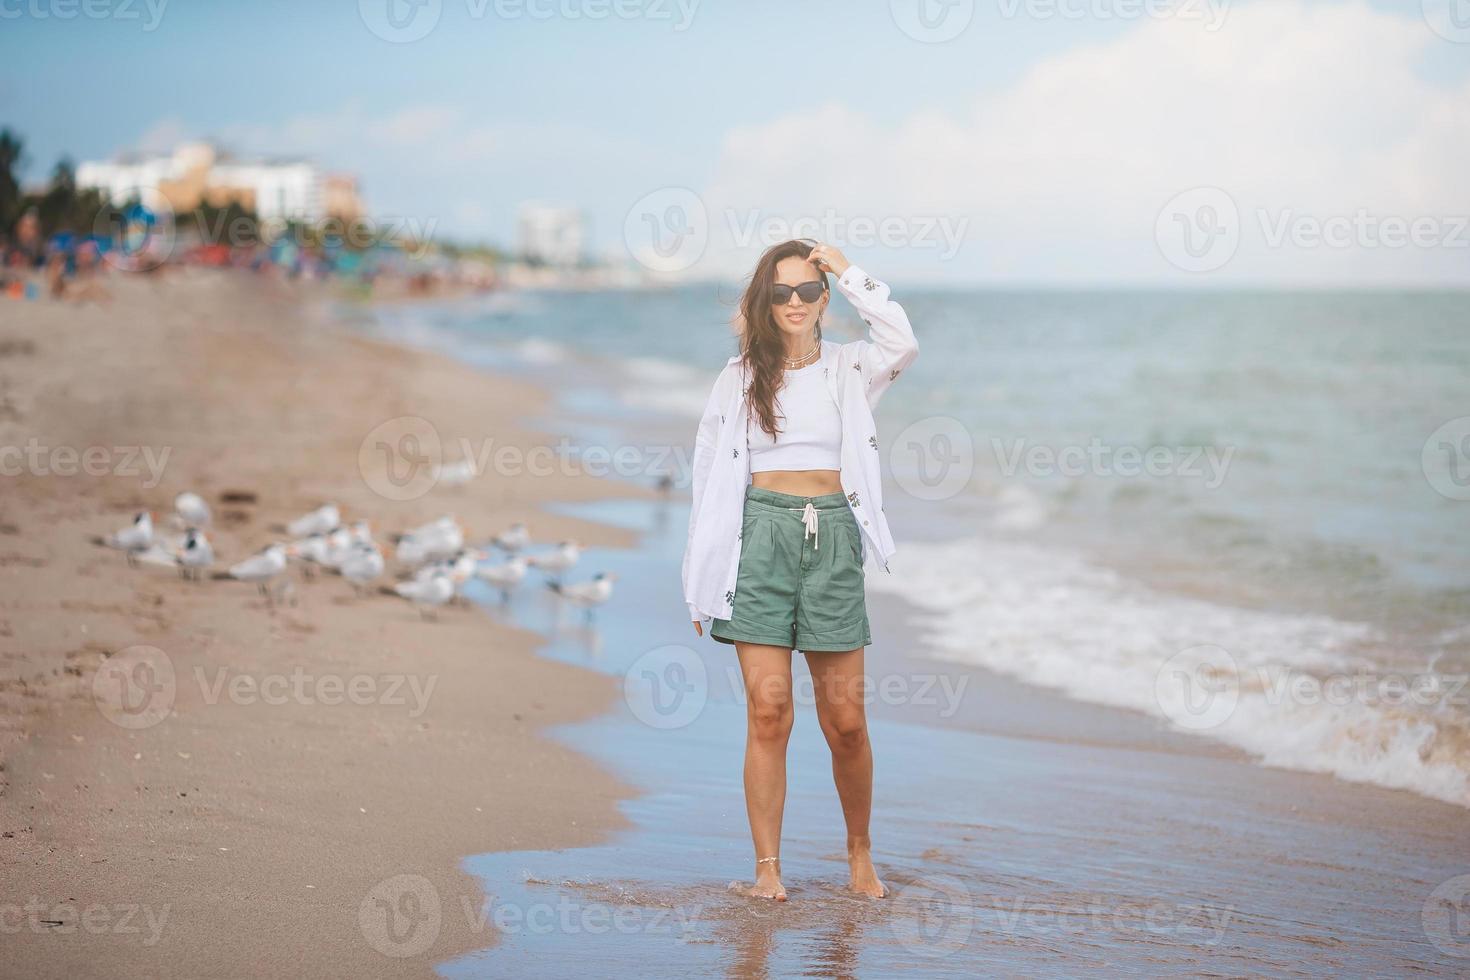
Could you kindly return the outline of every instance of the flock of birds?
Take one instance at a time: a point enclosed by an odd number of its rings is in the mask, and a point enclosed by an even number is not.
[[[182,492],[173,501],[172,525],[183,533],[173,537],[158,530],[149,511],[138,512],[131,524],[93,542],[125,553],[129,562],[175,567],[186,580],[201,581],[206,576],[252,583],[273,604],[277,586],[288,582],[287,569],[295,562],[309,579],[319,572],[340,575],[362,597],[392,570],[398,579],[390,586],[379,586],[379,591],[411,602],[425,618],[433,618],[438,608],[463,599],[463,587],[477,578],[498,590],[504,603],[522,583],[531,567],[541,572],[547,587],[591,618],[595,609],[610,600],[615,573],[599,573],[590,580],[565,585],[561,579],[577,565],[582,553],[577,541],[565,541],[545,553],[526,554],[532,542],[526,525],[518,522],[481,544],[468,543],[464,528],[450,515],[392,537],[389,549],[376,542],[367,520],[344,525],[339,507],[328,502],[281,527],[286,538],[221,571],[214,571],[215,552],[205,530],[213,518],[208,504],[198,493]]]

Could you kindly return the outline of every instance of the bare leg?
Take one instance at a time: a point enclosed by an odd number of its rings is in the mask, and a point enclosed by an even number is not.
[[[779,855],[786,786],[786,752],[794,717],[791,674],[791,650],[767,645],[736,643],[746,691],[747,715],[747,736],[744,769],[744,783],[747,809],[757,861],[755,886],[748,891],[749,895],[786,901],[786,892],[780,882],[780,860],[760,862],[760,858]]]
[[[866,724],[863,681],[864,647],[845,652],[819,652],[806,654],[812,679],[819,723],[831,750],[833,776],[844,813],[847,832],[847,852],[850,868],[850,887],[856,892],[873,897],[883,897],[888,891],[878,877],[872,863],[869,830],[872,796],[873,760]]]

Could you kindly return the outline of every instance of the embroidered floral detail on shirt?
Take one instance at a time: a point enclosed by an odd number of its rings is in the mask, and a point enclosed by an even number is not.
[[[733,603],[734,595],[735,595],[733,591],[727,591],[725,594],[725,598],[727,603]]]
[[[879,286],[876,282],[870,278],[866,277],[864,279],[864,288],[869,291],[874,291]]]
[[[895,369],[890,372],[890,382],[894,380],[898,377],[901,372],[901,369]]]
[[[868,443],[875,451],[879,449],[878,444],[875,434],[869,436]]]
[[[854,491],[848,494],[848,500],[853,507],[860,506],[859,495],[857,491]]]
[[[721,424],[724,424],[725,420],[725,415],[721,414],[720,418],[721,422]]]
[[[861,372],[861,362],[855,361],[852,366],[855,371]]]
[[[868,327],[872,327],[872,321],[864,316],[862,320]]]
[[[739,453],[738,449],[732,449],[732,458],[738,458]]]

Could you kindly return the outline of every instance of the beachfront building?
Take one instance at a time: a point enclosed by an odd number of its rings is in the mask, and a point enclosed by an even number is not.
[[[526,202],[518,210],[518,254],[523,262],[560,268],[578,267],[584,257],[586,237],[585,219],[581,211],[573,207],[535,202]]]
[[[323,174],[312,162],[300,159],[241,160],[205,143],[187,143],[166,155],[126,155],[109,162],[88,161],[77,166],[77,185],[99,189],[115,205],[158,192],[176,212],[191,211],[203,202],[220,208],[234,202],[263,219],[279,218],[314,223],[331,216],[352,220],[364,213],[354,177]]]

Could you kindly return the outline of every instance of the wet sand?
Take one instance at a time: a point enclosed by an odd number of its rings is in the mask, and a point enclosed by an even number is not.
[[[539,731],[543,725],[597,716],[618,693],[609,679],[532,656],[536,637],[469,608],[446,609],[431,623],[394,596],[358,598],[343,580],[292,573],[293,596],[273,607],[243,582],[185,583],[166,567],[129,568],[122,554],[89,543],[148,507],[162,522],[177,491],[195,489],[214,507],[213,542],[222,568],[279,537],[272,527],[329,499],[385,537],[451,511],[477,536],[526,520],[537,540],[631,545],[631,534],[541,510],[545,501],[640,495],[638,488],[580,476],[485,475],[469,486],[393,501],[374,492],[357,464],[363,441],[380,422],[406,413],[430,419],[444,439],[490,440],[524,450],[555,443],[518,422],[544,400],[539,388],[357,336],[332,319],[325,291],[237,274],[181,270],[161,279],[110,278],[111,304],[0,303],[0,445],[38,449],[0,484],[0,741],[4,768],[0,807],[0,921],[5,975],[33,977],[314,975],[433,975],[434,962],[497,942],[495,930],[457,914],[444,915],[430,936],[405,889],[427,880],[453,909],[479,901],[478,881],[456,868],[461,856],[488,848],[557,847],[594,842],[623,822],[614,804],[630,787]],[[101,711],[92,686],[101,665],[142,645],[173,668],[167,716],[145,728],[121,728]],[[91,476],[71,457],[94,447]],[[223,503],[225,493],[253,494],[254,503]]]

